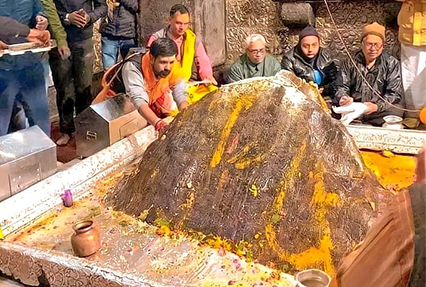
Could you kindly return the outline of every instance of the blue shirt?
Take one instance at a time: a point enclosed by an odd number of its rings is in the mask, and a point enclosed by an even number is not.
[[[319,86],[322,84],[323,80],[323,76],[322,74],[319,70],[315,69],[313,71],[313,78],[315,83]]]

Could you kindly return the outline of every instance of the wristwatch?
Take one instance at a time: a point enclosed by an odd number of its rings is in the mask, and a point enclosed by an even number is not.
[[[69,17],[69,13],[67,13],[64,19],[64,23],[69,24],[70,24]]]

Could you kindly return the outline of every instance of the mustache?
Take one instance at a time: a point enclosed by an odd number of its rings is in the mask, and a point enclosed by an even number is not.
[[[172,71],[168,70],[164,70],[160,72],[158,74],[157,72],[157,77],[162,78],[163,78],[167,77],[170,73]]]

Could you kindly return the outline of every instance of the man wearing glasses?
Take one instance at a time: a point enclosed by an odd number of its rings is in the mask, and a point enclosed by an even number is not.
[[[401,107],[403,94],[399,61],[395,58],[387,53],[383,53],[383,47],[385,40],[385,27],[375,22],[364,27],[361,40],[361,50],[356,53],[354,59],[356,66],[348,59],[342,65],[337,81],[337,88],[336,99],[340,106],[350,105],[354,102],[362,102],[366,107],[363,115],[359,118],[363,123],[381,127],[384,123],[383,117],[389,115],[403,116],[403,111],[393,106]]]
[[[254,77],[264,77],[273,76],[281,70],[280,63],[271,55],[266,52],[266,42],[264,37],[259,34],[253,34],[248,36],[245,43],[246,45],[246,53],[240,56],[230,68],[230,72],[227,78],[227,83],[231,83],[237,81]]]

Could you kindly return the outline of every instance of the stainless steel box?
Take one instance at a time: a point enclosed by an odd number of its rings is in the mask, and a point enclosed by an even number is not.
[[[86,109],[76,117],[75,121],[76,129],[76,153],[80,156],[87,157],[130,135],[146,126],[147,122],[138,112],[128,97],[124,94],[120,94],[112,98],[103,102],[92,105]]]
[[[38,126],[35,126],[9,134],[0,137],[0,201],[5,199],[48,177],[56,172],[57,166],[56,145]]]

